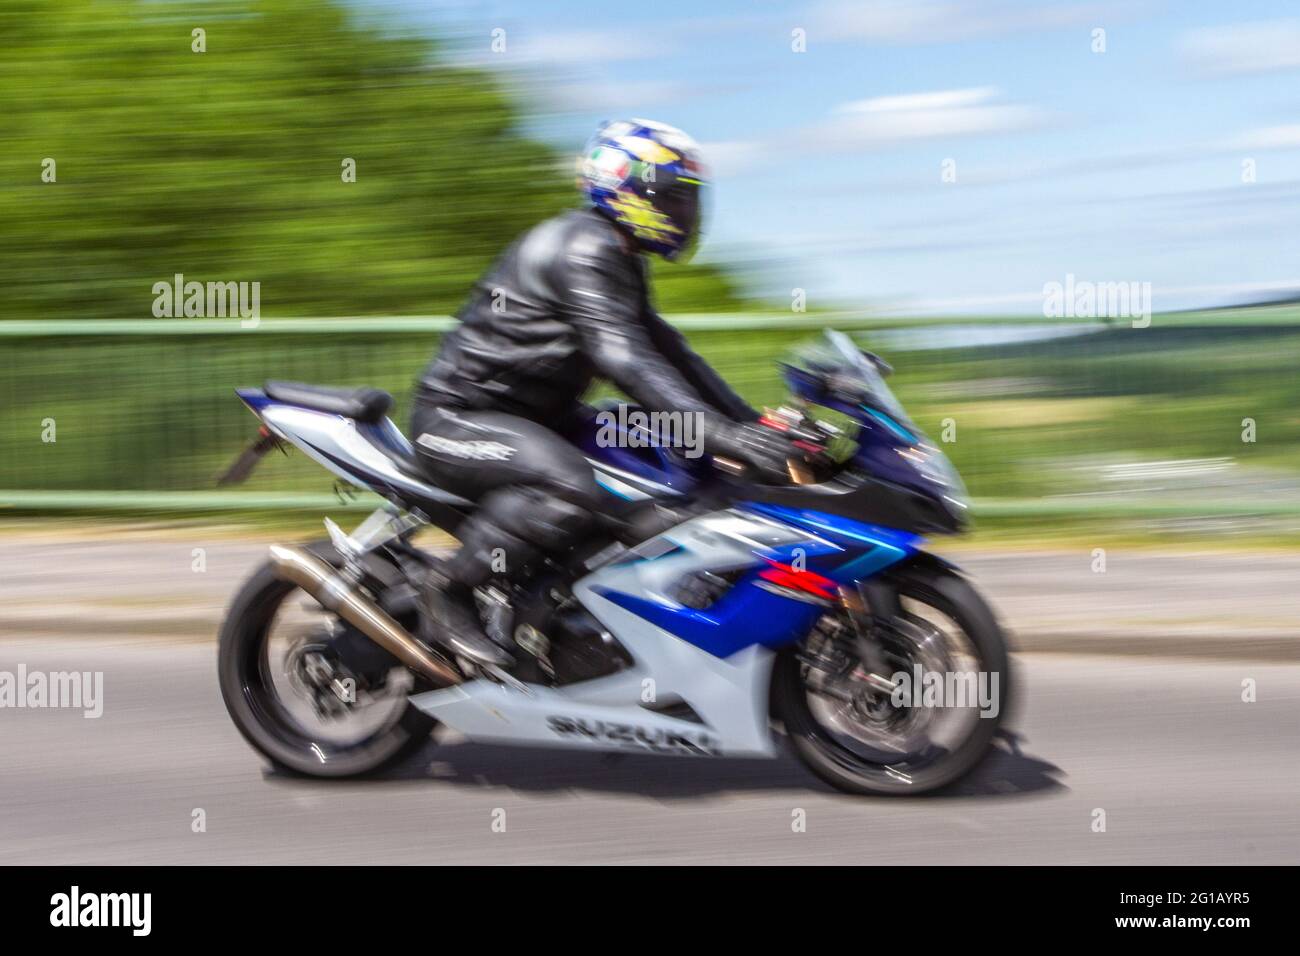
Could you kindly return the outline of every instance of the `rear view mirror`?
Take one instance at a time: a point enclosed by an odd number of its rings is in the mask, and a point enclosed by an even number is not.
[[[883,377],[889,377],[894,371],[893,367],[879,355],[865,349],[861,349],[863,356],[868,359]]]

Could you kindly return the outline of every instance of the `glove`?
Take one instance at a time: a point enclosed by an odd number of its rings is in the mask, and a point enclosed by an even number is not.
[[[705,450],[713,455],[736,460],[751,467],[764,482],[788,482],[787,458],[800,458],[803,454],[783,432],[755,423],[736,423],[728,421],[719,421],[705,433]]]

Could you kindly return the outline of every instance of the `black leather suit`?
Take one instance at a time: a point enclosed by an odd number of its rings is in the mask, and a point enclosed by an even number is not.
[[[412,429],[420,461],[436,485],[481,503],[479,510],[457,531],[464,547],[448,566],[452,578],[462,586],[477,586],[498,570],[510,574],[540,553],[564,550],[588,529],[602,498],[584,454],[559,434],[594,379],[607,379],[649,411],[699,412],[733,421],[753,421],[757,416],[650,306],[643,257],[620,228],[594,209],[566,213],[538,225],[515,242],[479,282],[418,384]]]

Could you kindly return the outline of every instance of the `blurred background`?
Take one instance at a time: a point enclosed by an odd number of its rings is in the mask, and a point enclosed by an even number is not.
[[[271,377],[388,387],[400,400],[475,278],[519,231],[573,202],[572,154],[601,119],[644,114],[685,127],[704,143],[716,180],[704,249],[693,265],[656,268],[658,304],[753,402],[780,401],[775,357],[825,324],[853,330],[898,366],[895,387],[921,426],[937,437],[950,420],[947,448],[979,502],[982,531],[1050,536],[1084,522],[1126,533],[1294,538],[1300,516],[1300,273],[1294,215],[1300,184],[1300,24],[1281,2],[1231,10],[1215,4],[907,3],[657,3],[653,12],[578,4],[287,1],[210,3],[9,0],[0,15],[0,505],[8,514],[132,509],[170,515],[330,503],[329,479],[305,462],[271,463],[235,499],[212,485],[253,424],[230,390]],[[262,323],[155,316],[155,283],[185,280],[259,283]],[[1044,318],[1045,284],[1149,283],[1150,326],[1121,315]]]
[[[1295,807],[1300,546],[1300,14],[1292,2],[837,0],[604,3],[513,0],[0,0],[0,669],[87,668],[106,673],[104,720],[26,711],[0,713],[0,860],[20,862],[480,861],[841,861],[990,862],[1293,862],[1300,853]],[[391,389],[404,427],[411,385],[478,274],[524,228],[574,203],[573,156],[602,119],[659,118],[699,138],[715,175],[704,243],[693,264],[655,268],[658,306],[753,403],[779,403],[778,356],[826,326],[846,329],[897,367],[891,384],[916,420],[956,462],[975,499],[973,534],[951,548],[1014,634],[1026,704],[1019,739],[954,795],[887,809],[818,792],[796,764],[607,762],[485,747],[437,747],[402,779],[319,789],[260,775],[217,700],[211,646],[226,603],[275,538],[319,536],[325,513],[350,527],[374,501],[338,494],[329,475],[300,456],[268,458],[245,487],[218,490],[214,481],[256,431],[232,389],[274,378]],[[260,319],[156,314],[157,290],[184,281],[259,284]],[[1138,317],[1093,308],[1048,315],[1052,284],[1134,284]],[[525,814],[509,840],[486,834],[487,807]],[[809,833],[790,843],[790,800],[814,809]],[[1115,836],[1095,837],[1086,824],[1096,806],[1114,812]],[[211,810],[212,833],[189,833],[192,807]],[[1259,684],[1259,704],[1240,706],[1245,679]]]

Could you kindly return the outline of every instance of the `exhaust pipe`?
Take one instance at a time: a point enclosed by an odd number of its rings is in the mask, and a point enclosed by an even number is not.
[[[432,653],[380,607],[348,582],[329,564],[304,549],[274,545],[270,549],[270,560],[278,577],[296,584],[327,609],[335,613],[387,650],[403,664],[441,687],[462,683],[463,677]]]

